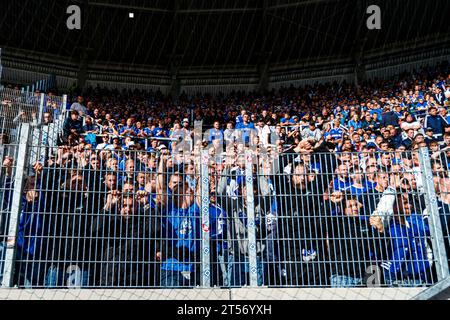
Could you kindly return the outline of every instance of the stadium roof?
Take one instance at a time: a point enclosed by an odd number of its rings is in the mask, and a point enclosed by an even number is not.
[[[371,1],[361,0],[155,0],[82,0],[76,1],[16,0],[3,3],[0,38],[0,46],[61,55],[76,60],[86,53],[89,61],[111,62],[138,65],[169,65],[173,61],[182,66],[227,65],[254,65],[262,60],[277,63],[302,60],[317,60],[323,57],[352,55],[362,48],[366,50],[382,49],[395,43],[445,37],[449,35],[450,25],[446,20],[450,11],[450,2],[446,0],[422,1],[378,0]],[[82,9],[82,31],[69,31],[66,26],[66,8],[71,4],[79,4]],[[369,31],[366,27],[366,7],[373,4],[379,5],[382,13],[382,29]],[[129,12],[134,12],[134,18],[129,18]]]

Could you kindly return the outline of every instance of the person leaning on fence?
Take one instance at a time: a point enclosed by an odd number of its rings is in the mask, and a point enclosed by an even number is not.
[[[254,198],[254,206],[255,218],[258,225],[256,240],[261,242],[264,249],[261,253],[261,258],[263,265],[263,276],[264,284],[271,286],[280,285],[283,283],[281,272],[282,268],[280,252],[280,247],[278,241],[280,235],[278,226],[279,218],[279,209],[276,194],[275,196],[274,184],[270,178],[270,171],[267,176],[261,167],[256,170],[253,184]]]
[[[59,192],[55,193],[51,201],[52,207],[51,212],[60,212],[59,214],[53,215],[46,221],[48,233],[48,247],[47,256],[50,261],[46,277],[46,287],[85,287],[89,285],[90,273],[90,262],[93,258],[91,249],[93,245],[90,230],[90,226],[93,220],[93,204],[89,199],[88,187],[86,180],[81,171],[72,167],[67,169],[66,174],[62,175],[60,181]]]
[[[410,201],[411,197],[406,194],[397,194],[395,201],[394,214],[386,231],[391,239],[391,244],[388,248],[387,256],[387,260],[383,261],[381,265],[384,270],[384,281],[389,286],[418,286],[433,283],[434,276],[432,270],[432,253],[427,240],[429,235],[428,217],[424,217],[421,212],[414,212],[415,208],[413,208]]]
[[[161,219],[158,215],[158,211],[152,209],[148,206],[140,202],[141,195],[127,188],[126,192],[114,191],[109,195],[109,199],[103,211],[97,215],[92,225],[92,233],[101,243],[97,244],[97,259],[101,262],[97,265],[95,285],[103,287],[146,287],[158,285],[157,276],[157,257],[160,250],[160,241]]]
[[[42,250],[42,243],[46,233],[44,222],[44,211],[46,199],[42,197],[40,190],[39,183],[35,177],[28,177],[25,185],[20,214],[17,236],[15,240],[17,247],[15,265],[16,272],[14,276],[14,284],[25,287],[40,286],[44,285],[44,275],[45,271],[44,264],[38,261],[43,257]]]
[[[209,200],[210,198],[209,213],[209,226],[205,226],[202,222],[202,228],[210,234],[210,248],[211,284],[213,286],[229,286],[228,280],[228,265],[227,254],[229,246],[227,235],[228,234],[227,215],[224,209],[217,204],[216,187],[215,179],[210,177]],[[201,204],[201,186],[197,186],[197,202]]]
[[[350,287],[363,286],[367,285],[367,278],[374,270],[379,273],[379,266],[381,262],[386,256],[386,251],[387,241],[384,230],[384,226],[380,217],[372,217],[369,219],[361,219],[360,214],[363,206],[358,200],[357,196],[349,193],[343,193],[339,191],[333,194],[330,198],[331,205],[335,208],[333,214],[327,214],[326,223],[324,223],[325,231],[327,235],[327,242],[330,255],[330,285],[333,287]],[[381,279],[379,276],[377,284],[379,285]]]
[[[450,214],[450,186],[448,177],[441,177],[435,182],[435,187],[438,197],[437,207],[441,223],[444,240],[444,244],[446,252],[450,267]],[[431,208],[427,207],[427,213],[429,216]]]
[[[286,278],[286,284],[290,286],[303,285],[321,285],[326,284],[327,280],[322,278],[326,271],[323,262],[326,258],[323,230],[323,201],[320,196],[322,192],[321,182],[313,171],[308,171],[303,163],[296,164],[291,173],[286,173],[275,176],[275,187],[279,213],[277,246],[279,251],[282,271]]]
[[[380,171],[380,169],[374,166],[373,169],[375,172],[375,186],[367,192],[362,194],[358,195],[358,201],[363,204],[363,211],[360,215],[368,218],[373,212],[377,210],[383,196],[389,190],[389,173],[384,171]],[[366,168],[366,172],[372,172],[372,166]]]
[[[54,198],[51,196],[56,194],[55,190],[59,189],[58,184],[60,174],[59,170],[54,170],[59,167],[50,157],[47,162],[43,164],[38,162],[33,165],[31,174],[26,181],[22,201],[17,240],[17,261],[16,269],[20,271],[16,273],[14,281],[18,286],[36,286],[43,287],[46,283],[45,279],[50,260],[48,251],[51,236],[49,233],[49,221],[52,221],[52,216],[47,213],[52,211],[52,207]]]
[[[170,207],[163,211],[161,257],[161,273],[160,277],[162,287],[192,287],[199,284],[200,278],[199,272],[200,268],[199,264],[201,236],[201,223],[200,208],[195,199],[194,192],[186,182],[175,185],[173,189],[172,199],[172,203]]]
[[[224,208],[228,218],[227,226],[228,232],[228,253],[226,257],[227,261],[227,284],[234,287],[236,286],[249,285],[250,272],[249,259],[249,243],[247,207],[247,188],[245,184],[245,177],[236,184],[233,195],[226,195],[224,185],[227,179],[224,173],[219,184],[217,192],[219,196],[218,200],[220,207]],[[270,206],[270,202],[266,202],[269,206],[268,208],[256,208],[263,203],[255,199],[255,217],[256,249],[257,263],[257,283],[260,287],[264,283],[263,258],[265,254],[266,245],[265,240],[267,233],[265,230],[266,226],[266,218],[263,216],[256,217],[257,210],[262,214],[270,212]],[[255,180],[253,181],[254,195],[259,191]],[[268,238],[267,241],[273,241]]]

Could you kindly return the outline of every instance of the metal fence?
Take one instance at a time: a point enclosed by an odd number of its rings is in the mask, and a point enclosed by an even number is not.
[[[430,184],[429,189],[431,193],[437,199],[432,205],[433,210],[438,213],[439,221],[436,221],[435,232],[437,234],[437,238],[440,242],[439,249],[441,250],[440,254],[450,260],[450,183],[449,185],[450,177],[449,173],[450,167],[450,152],[448,148],[445,148],[434,152],[430,152],[430,163],[432,175],[428,177]],[[431,186],[431,180],[433,184]]]
[[[21,123],[27,123],[31,124],[34,130],[35,142],[40,141],[45,141],[48,135],[51,143],[57,139],[55,137],[62,127],[66,111],[67,96],[61,97],[42,93],[28,92],[21,91],[8,88],[0,88],[0,134],[2,138],[2,143],[9,143],[7,142],[17,143],[18,139],[18,131]],[[40,137],[43,133],[44,138]]]
[[[21,144],[11,147],[16,157],[11,161],[15,167],[14,188],[7,180],[11,178],[11,165],[7,163],[2,167],[10,172],[1,176],[2,190],[13,192],[10,208],[2,216],[9,222],[4,230],[4,255],[3,286],[33,287],[140,288],[240,287],[244,286],[297,287],[428,286],[448,276],[449,236],[446,183],[449,178],[447,157],[435,162],[436,155],[429,156],[428,149],[390,153],[317,153],[309,154],[287,153],[278,154],[249,150],[241,154],[225,154],[212,157],[204,150],[171,155],[167,150],[155,153],[138,150],[107,149],[97,150],[85,142],[74,146],[52,146],[34,142],[29,124],[21,124]],[[0,201],[9,204],[8,192],[4,192]],[[43,156],[31,160],[33,153]]]
[[[17,128],[18,124],[23,122],[30,123],[37,125],[38,121],[38,117],[40,100],[40,96],[35,94],[25,94],[20,91],[7,88],[2,88],[0,91],[1,106],[0,104],[0,133],[9,137],[13,141],[18,140]]]
[[[19,145],[0,145],[0,158],[1,162],[0,181],[0,235],[1,238],[0,243],[0,280],[2,280],[3,276],[7,249],[9,229],[11,217],[11,210],[16,210],[16,208],[12,208],[13,199],[14,193],[15,177],[18,177],[17,164]]]

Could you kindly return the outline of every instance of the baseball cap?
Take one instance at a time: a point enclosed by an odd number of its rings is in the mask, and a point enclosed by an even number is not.
[[[188,118],[184,118],[182,122],[185,123],[185,122],[189,123],[189,122]]]

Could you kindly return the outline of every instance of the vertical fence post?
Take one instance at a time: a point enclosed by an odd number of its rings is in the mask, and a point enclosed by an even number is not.
[[[435,259],[437,275],[439,282],[449,276],[448,262],[445,247],[445,240],[443,236],[441,221],[438,210],[436,192],[434,186],[432,169],[430,161],[429,149],[425,147],[419,149],[419,157],[420,167],[422,174],[422,180],[425,192],[425,199],[429,214],[429,219],[430,233],[432,241],[434,257]]]
[[[38,121],[38,125],[42,123],[43,110],[44,108],[45,94],[43,93],[41,93],[40,100],[39,108]]]
[[[258,286],[257,262],[256,229],[254,203],[253,178],[253,166],[252,155],[251,151],[246,151],[245,155],[246,165],[245,163],[246,189],[246,195],[242,195],[247,197],[247,210],[248,232],[248,241],[249,249],[248,247],[249,257],[250,284],[251,288]]]
[[[5,257],[5,263],[2,287],[13,287],[13,279],[14,265],[16,253],[16,238],[19,220],[21,202],[22,198],[22,193],[24,185],[24,177],[26,162],[26,153],[28,145],[30,126],[28,123],[22,123],[20,127],[20,143],[18,147],[17,160],[15,172],[14,187],[11,209],[9,220],[8,240]]]
[[[201,205],[202,239],[201,262],[202,260],[201,273],[201,287],[211,287],[210,278],[211,273],[210,262],[210,232],[209,209],[210,202],[209,193],[209,173],[208,166],[209,158],[208,151],[203,150],[201,156]]]
[[[61,120],[64,121],[66,116],[67,104],[67,95],[63,95],[63,100],[61,113],[60,117],[61,115]],[[62,127],[61,128],[62,130]]]

